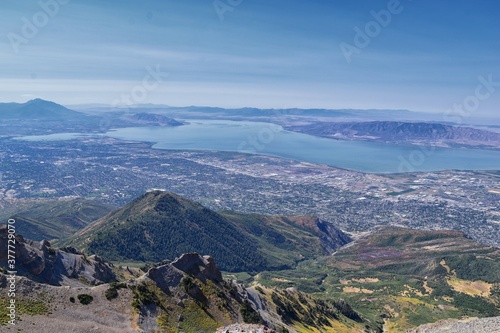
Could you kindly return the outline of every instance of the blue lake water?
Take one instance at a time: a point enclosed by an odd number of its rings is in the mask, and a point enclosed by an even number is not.
[[[177,127],[139,127],[123,128],[109,131],[106,136],[120,139],[152,142],[154,148],[176,150],[208,150],[227,151],[268,155],[366,172],[383,173],[417,171],[434,171],[450,169],[471,170],[500,170],[500,151],[458,148],[437,148],[355,141],[340,141],[303,134],[286,131],[280,126],[267,123],[240,121],[210,120],[188,120],[190,124]],[[74,137],[75,133],[68,133],[70,139]],[[50,139],[61,140],[61,135]],[[37,140],[44,139],[37,136]]]
[[[42,135],[37,135],[18,137],[14,139],[16,140],[29,141],[61,141],[74,139],[82,137],[87,135],[79,133],[54,133],[56,134]]]

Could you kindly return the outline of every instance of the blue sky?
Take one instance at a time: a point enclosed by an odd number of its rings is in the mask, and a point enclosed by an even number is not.
[[[179,106],[196,105],[230,107],[299,108],[359,108],[402,109],[439,113],[444,113],[456,104],[470,103],[468,115],[485,115],[497,117],[500,103],[500,1],[470,1],[392,0],[388,1],[316,0],[287,1],[253,0],[219,0],[219,14],[212,0],[149,0],[141,1],[51,0],[32,1],[4,0],[0,6],[0,76],[0,101],[25,101],[35,97],[52,100],[66,105],[88,103],[115,104],[135,92],[132,103],[153,103]],[[481,99],[474,99],[481,77],[494,83],[488,87],[479,87]],[[372,13],[390,13],[382,24],[376,22]],[[161,79],[155,82],[148,76],[152,69],[161,71]],[[356,44],[356,27],[369,37]],[[346,58],[340,45],[353,49],[357,51]],[[142,83],[146,78],[149,84],[146,90]],[[36,32],[25,27],[33,24]]]

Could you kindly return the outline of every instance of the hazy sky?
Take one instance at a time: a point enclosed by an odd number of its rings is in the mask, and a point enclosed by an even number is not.
[[[125,104],[132,103],[158,103],[178,106],[197,105],[232,107],[371,108],[400,109],[447,113],[457,103],[456,113],[497,116],[500,103],[500,1],[469,1],[403,0],[399,1],[307,0],[283,1],[261,0],[154,0],[132,1],[78,0],[3,0],[0,5],[0,101],[22,102],[37,96],[67,105],[85,103]]]

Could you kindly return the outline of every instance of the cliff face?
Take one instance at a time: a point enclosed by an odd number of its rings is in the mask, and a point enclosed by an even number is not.
[[[95,285],[115,281],[116,278],[111,265],[98,256],[86,256],[71,248],[58,249],[52,248],[48,241],[42,241],[38,242],[25,239],[20,235],[15,234],[15,246],[16,270],[18,275],[27,277],[32,280],[38,282],[53,285],[74,285],[82,282],[88,284]],[[0,247],[6,249],[8,245],[8,231],[6,226],[0,226]],[[0,265],[7,268],[7,255],[6,251],[0,251]]]
[[[190,253],[188,254],[184,254],[173,262],[172,261],[172,266],[177,268],[182,271],[204,282],[207,280],[207,279],[217,283],[223,281],[222,275],[220,271],[215,264],[214,259],[209,256],[200,256],[195,253]]]
[[[352,242],[352,238],[348,235],[336,227],[331,223],[318,219],[316,224],[318,229],[321,231],[320,238],[322,246],[327,252],[331,253],[343,246],[351,242]]]

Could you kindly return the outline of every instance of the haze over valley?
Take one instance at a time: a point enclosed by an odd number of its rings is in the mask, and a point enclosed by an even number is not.
[[[0,333],[500,333],[500,82],[499,3],[490,0],[441,2],[401,0],[369,1],[291,1],[237,0],[185,1],[159,0],[108,2],[89,0],[2,1],[0,28],[0,210]]]
[[[35,253],[58,253],[81,266],[80,273],[73,273],[50,257],[41,260],[54,266],[51,272],[26,266],[18,274],[39,284],[86,285],[119,285],[126,291],[105,291],[119,296],[123,312],[139,314],[136,324],[143,329],[167,329],[181,316],[191,316],[196,312],[172,308],[176,297],[190,297],[210,313],[212,320],[194,326],[209,329],[240,322],[264,324],[271,329],[294,331],[300,324],[328,330],[345,325],[354,331],[364,326],[374,331],[389,327],[395,331],[457,315],[482,316],[496,315],[497,261],[500,227],[499,205],[500,179],[496,127],[485,129],[418,121],[384,121],[385,112],[370,111],[370,119],[361,120],[369,111],[295,110],[278,119],[261,117],[265,110],[230,110],[203,108],[172,109],[165,107],[108,110],[103,113],[75,111],[52,102],[37,99],[25,104],[2,105],[5,124],[2,128],[2,186],[0,194],[3,220],[16,221],[17,232],[44,245]],[[211,255],[225,276],[250,288],[232,300],[226,309],[243,315],[224,317],[216,300],[208,296],[203,275],[193,282],[202,295],[169,283],[168,289],[153,267],[171,272],[164,263],[194,252]],[[396,314],[408,307],[396,298],[377,300],[378,310],[372,311],[358,295],[382,293],[391,285],[393,297],[408,297],[444,309],[439,315],[424,312],[401,321]],[[347,244],[362,257],[394,258],[402,267],[383,261],[369,271],[358,269],[348,272],[343,254]],[[460,167],[450,156],[464,151],[471,156],[485,154],[476,169],[446,170],[446,164],[433,164],[443,152],[451,164]],[[461,263],[467,259],[466,269],[458,275],[441,276],[430,269],[426,277],[410,278],[418,265],[428,268],[448,262]],[[354,146],[341,145],[362,144],[370,149],[357,162],[368,173],[334,167],[352,158]],[[420,262],[399,252],[412,246],[442,249]],[[475,299],[476,291],[463,291],[459,285],[478,279],[490,290]],[[482,253],[494,255],[490,273],[471,273],[472,267],[490,264],[477,258]],[[140,295],[156,285],[160,288],[156,297],[174,292],[174,299],[155,301]],[[309,304],[311,320],[292,313],[295,296],[300,304]],[[48,323],[31,322],[47,332],[66,314],[55,312]],[[126,275],[144,278],[151,284],[118,284]],[[331,165],[311,163],[307,156],[332,155]],[[467,306],[435,295],[431,304],[425,298],[441,289]],[[114,302],[96,288],[86,292],[99,302]],[[326,313],[320,299],[344,299],[349,303],[332,303]],[[305,294],[289,295],[289,288],[314,295],[314,301],[304,301]],[[393,286],[385,272],[397,273],[402,284]],[[283,159],[278,156],[298,150],[293,144],[303,144],[299,154]],[[143,310],[152,306],[171,310],[149,314]],[[83,253],[93,254],[90,264],[78,259]],[[282,146],[273,154],[265,149],[279,142]],[[395,236],[389,231],[381,226],[398,226]],[[43,311],[54,311],[57,303],[50,302]],[[303,155],[309,145],[317,155]],[[217,274],[211,278],[217,286],[221,281]],[[276,307],[264,307],[262,297]],[[289,312],[281,312],[286,303],[291,302]],[[373,251],[366,242],[382,247]],[[188,283],[181,270],[177,278]],[[131,301],[136,310],[125,310]],[[30,258],[17,257],[22,262],[30,262]],[[316,141],[338,144],[323,146]],[[159,325],[156,316],[167,320]],[[103,328],[113,322],[105,319]],[[191,326],[176,325],[189,331]],[[225,293],[223,284],[217,295]],[[423,167],[432,171],[416,172]],[[375,173],[379,165],[384,173]]]

